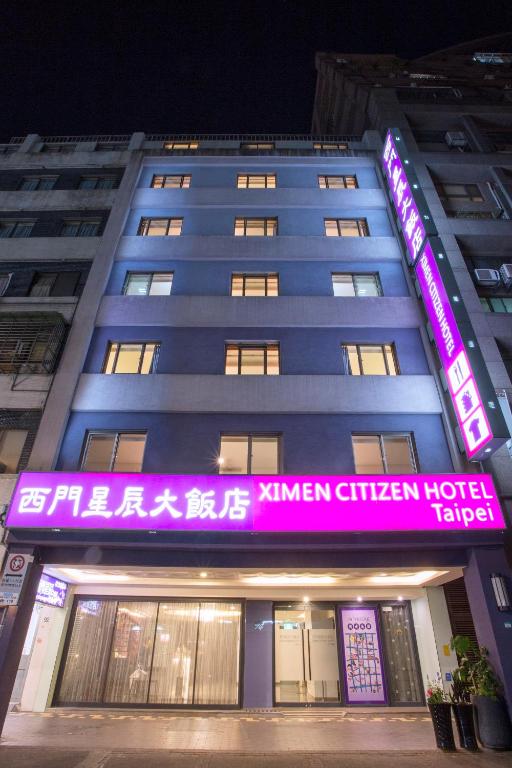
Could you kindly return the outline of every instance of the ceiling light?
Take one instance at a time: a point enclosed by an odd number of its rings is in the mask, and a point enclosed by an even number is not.
[[[208,575],[207,572],[203,571],[201,571],[199,575],[201,579],[202,578],[207,578]]]
[[[274,575],[256,575],[243,578],[241,582],[256,586],[326,586],[335,584],[337,580],[333,576],[295,575],[278,574]]]
[[[399,595],[398,597],[398,601],[402,602],[403,600],[403,596]]]
[[[220,455],[217,459],[217,463],[220,465],[223,465],[225,463],[225,459],[221,456]]]
[[[306,604],[310,602],[310,598],[308,596],[304,596],[303,601]]]
[[[434,578],[447,573],[447,571],[426,570],[411,574],[392,574],[371,576],[368,580],[375,585],[388,586],[417,586],[429,581]]]
[[[357,596],[357,600],[358,602],[362,602],[363,600],[362,596]]]

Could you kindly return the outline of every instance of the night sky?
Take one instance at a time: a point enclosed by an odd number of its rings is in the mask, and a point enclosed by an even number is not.
[[[407,59],[467,40],[512,29],[512,0],[418,2],[414,0],[315,0],[311,2],[284,0],[193,1],[133,0],[45,0],[4,0],[0,13],[0,79],[1,85],[0,140],[32,132],[47,134],[126,133],[138,130],[149,132],[248,132],[310,132],[315,83],[314,54],[320,50],[360,53],[394,53]]]

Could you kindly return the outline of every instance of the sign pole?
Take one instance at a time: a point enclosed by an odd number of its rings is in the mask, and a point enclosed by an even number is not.
[[[35,557],[28,567],[18,603],[5,608],[7,614],[0,630],[0,735],[2,733],[19,664],[34,605],[43,566],[38,561],[35,549],[18,553],[22,556]],[[10,552],[8,556],[14,553]]]

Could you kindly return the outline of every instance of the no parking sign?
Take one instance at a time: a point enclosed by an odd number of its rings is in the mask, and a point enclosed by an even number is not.
[[[6,558],[4,571],[0,583],[0,607],[11,606],[17,605],[25,577],[29,566],[33,560],[33,556],[20,553],[10,553]]]

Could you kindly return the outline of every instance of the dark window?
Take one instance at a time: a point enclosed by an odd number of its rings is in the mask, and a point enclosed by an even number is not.
[[[64,271],[62,272],[40,272],[36,273],[31,287],[29,295],[34,296],[46,297],[51,296],[75,296],[81,273],[78,271]]]
[[[95,220],[74,220],[72,221],[64,221],[60,232],[60,236],[65,237],[85,237],[98,236],[102,222]]]
[[[23,220],[19,221],[0,221],[0,238],[25,238],[30,236],[35,223],[34,221],[26,221]]]
[[[58,176],[31,176],[23,178],[19,188],[20,190],[29,191],[36,191],[49,190],[53,189],[57,180]]]
[[[97,176],[85,176],[81,177],[78,187],[80,189],[113,189],[119,187],[119,177],[114,175],[99,175]]]

